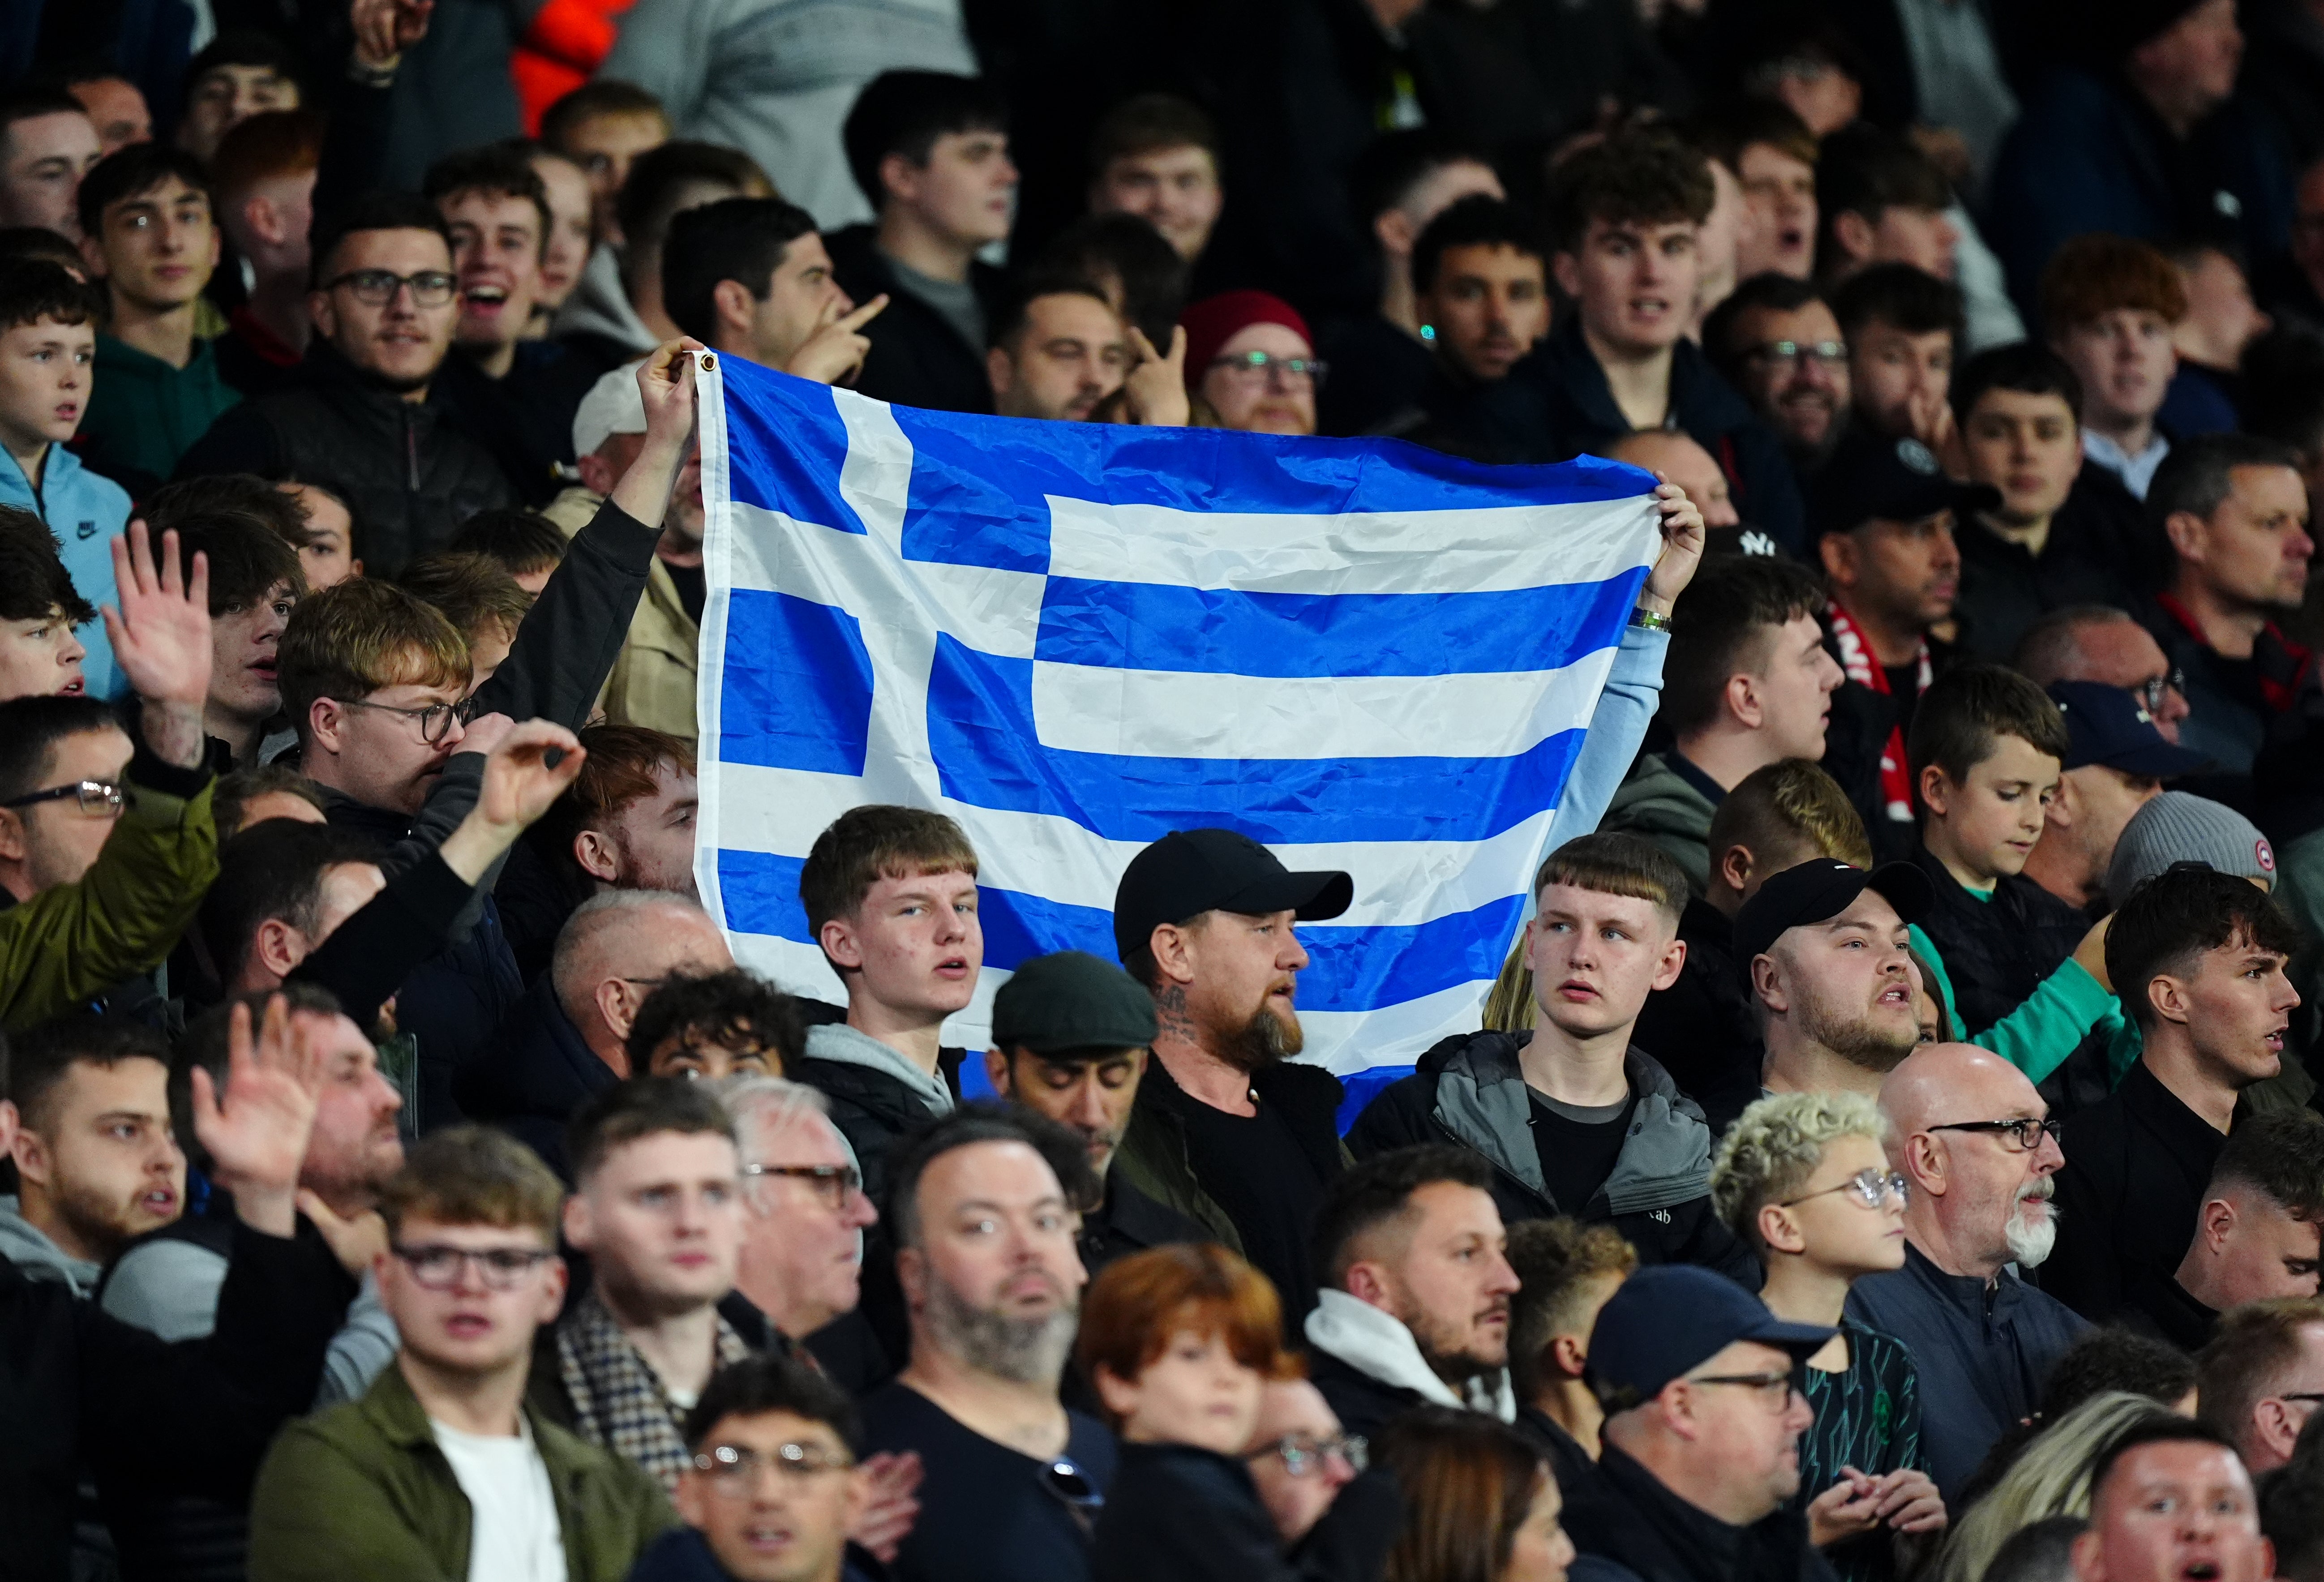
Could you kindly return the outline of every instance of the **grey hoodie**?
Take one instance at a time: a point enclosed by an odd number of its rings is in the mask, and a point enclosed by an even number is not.
[[[93,1290],[103,1270],[101,1264],[72,1257],[22,1217],[18,1196],[0,1194],[0,1254],[30,1278],[63,1283],[78,1297],[88,1297]]]
[[[899,1051],[842,1022],[816,1026],[808,1030],[806,1053],[809,1058],[875,1070],[898,1081],[924,1103],[931,1118],[951,1113],[954,1100],[941,1074],[927,1073]]]

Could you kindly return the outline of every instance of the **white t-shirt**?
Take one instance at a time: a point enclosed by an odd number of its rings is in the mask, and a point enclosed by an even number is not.
[[[479,1436],[458,1430],[431,1418],[430,1428],[473,1511],[467,1582],[567,1582],[567,1568],[559,1520],[548,1472],[527,1424],[518,1436]]]

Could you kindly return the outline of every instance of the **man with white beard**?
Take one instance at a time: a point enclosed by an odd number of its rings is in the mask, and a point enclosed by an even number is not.
[[[2036,1411],[2041,1381],[2087,1324],[2065,1306],[2022,1280],[2017,1270],[2037,1267],[2050,1253],[2056,1235],[2056,1213],[2050,1200],[2063,1157],[2044,1102],[2027,1078],[1997,1056],[1969,1044],[1937,1044],[1922,1047],[1893,1070],[1880,1089],[1879,1104],[1891,1124],[1888,1161],[1911,1183],[1904,1227],[1907,1255],[1903,1269],[1858,1280],[1848,1298],[1847,1317],[1904,1340],[1919,1368],[1923,1445],[1932,1474],[1950,1505],[1997,1438]]]
[[[890,1160],[889,1224],[911,1329],[909,1361],[899,1377],[862,1403],[862,1449],[867,1453],[918,1451],[925,1469],[918,1516],[890,1568],[897,1582],[1088,1582],[1089,1535],[1114,1468],[1114,1442],[1102,1424],[1062,1406],[1057,1386],[1075,1336],[1084,1273],[1077,1255],[1078,1206],[1098,1195],[1081,1139],[1037,1117],[979,1108],[957,1109],[899,1144]]]

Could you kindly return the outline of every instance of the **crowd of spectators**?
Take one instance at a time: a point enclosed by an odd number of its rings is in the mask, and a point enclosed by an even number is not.
[[[24,0],[0,14],[0,1577],[220,1582],[2324,1582],[2324,1115],[2310,1062],[2324,1039],[2324,582],[2310,577],[2324,464],[2324,0],[1085,0],[1069,6],[862,0]],[[1418,1054],[1302,1061],[1300,925],[1345,914],[1382,876],[1302,868],[1231,830],[1177,830],[1124,855],[1113,951],[1023,961],[992,998],[989,1049],[947,1043],[984,970],[977,850],[941,812],[853,806],[814,842],[798,893],[844,1005],[740,966],[695,889],[698,650],[710,601],[695,372],[719,356],[910,407],[1024,418],[1424,446],[1471,470],[1597,455],[1639,467],[1662,530],[1481,1021]]]

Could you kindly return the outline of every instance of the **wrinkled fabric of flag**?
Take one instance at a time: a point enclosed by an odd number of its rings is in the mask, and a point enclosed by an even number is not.
[[[1659,540],[1651,476],[1591,457],[1554,466],[1487,467],[1389,440],[1333,440],[1005,418],[897,408],[725,356],[699,374],[707,601],[701,630],[698,887],[739,960],[790,991],[844,1002],[798,900],[801,864],[820,831],[853,805],[896,802],[956,819],[979,853],[983,968],[974,1001],[945,1026],[946,1042],[983,1048],[992,992],[1024,959],[1067,947],[1116,960],[1111,911],[1119,875],[1139,848],[1176,828],[1231,827],[1270,846],[1290,869],[1349,870],[1356,898],[1345,915],[1297,931],[1312,959],[1296,992],[1309,1059],[1344,1075],[1405,1069],[1439,1036],[1471,1030],[1530,906],[1529,880],[1554,838],[1560,796]]]

